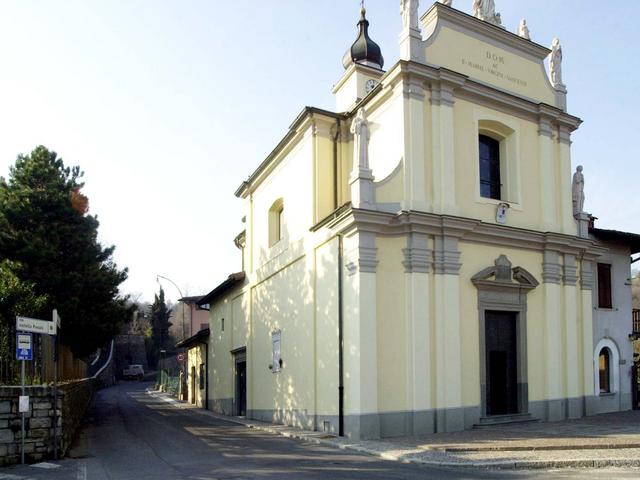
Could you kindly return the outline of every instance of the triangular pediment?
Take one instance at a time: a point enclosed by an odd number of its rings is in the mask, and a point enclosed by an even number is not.
[[[435,3],[421,19],[423,30],[425,57],[428,64],[446,68],[465,75],[484,84],[490,85],[540,103],[556,106],[556,94],[549,80],[544,63],[551,50],[547,48],[485,21],[480,20],[458,10]]]

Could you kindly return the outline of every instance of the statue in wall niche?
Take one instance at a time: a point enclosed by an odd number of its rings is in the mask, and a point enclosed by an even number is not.
[[[562,71],[561,67],[562,61],[562,50],[559,39],[556,37],[553,41],[551,49],[550,60],[550,76],[551,82],[554,87],[562,84]]]
[[[415,29],[419,29],[419,21],[418,14],[419,4],[419,0],[401,0],[400,5],[401,9],[400,10],[402,16],[403,24],[403,30]]]
[[[583,168],[581,165],[577,167],[576,171],[573,176],[572,188],[572,192],[573,212],[574,216],[583,213],[585,196],[584,193],[584,181]]]
[[[531,40],[530,36],[530,32],[525,19],[522,19],[519,25],[518,31],[518,35],[523,38],[527,40]]]
[[[452,5],[452,0],[439,0],[439,3],[441,3],[447,6],[451,7]]]
[[[360,108],[351,125],[350,131],[354,136],[354,155],[353,170],[355,174],[361,169],[369,169],[368,146],[370,135],[369,127],[364,108]]]
[[[475,17],[479,19],[496,25],[501,26],[501,15],[495,11],[495,4],[494,0],[474,0],[473,7],[473,13]]]

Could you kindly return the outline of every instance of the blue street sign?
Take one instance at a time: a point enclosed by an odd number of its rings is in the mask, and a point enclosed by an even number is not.
[[[30,361],[33,359],[32,338],[31,333],[22,333],[18,332],[16,340],[16,360],[25,360]]]

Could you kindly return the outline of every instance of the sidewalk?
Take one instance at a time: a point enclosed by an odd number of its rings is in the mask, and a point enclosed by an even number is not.
[[[148,394],[174,404],[178,408],[191,410],[195,413],[243,425],[279,435],[374,455],[389,460],[437,466],[512,469],[595,468],[613,467],[640,468],[640,411],[605,414],[581,419],[558,422],[525,424],[419,437],[405,437],[372,441],[353,442],[348,439],[311,431],[236,417],[223,416],[176,400],[160,392],[148,391]]]

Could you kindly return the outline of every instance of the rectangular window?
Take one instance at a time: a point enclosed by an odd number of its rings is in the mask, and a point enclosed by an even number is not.
[[[597,267],[598,285],[598,307],[601,308],[611,309],[612,307],[611,273],[611,265],[598,263]]]
[[[224,332],[225,328],[225,322],[224,318],[221,318],[221,332]]]
[[[486,135],[479,135],[479,158],[480,180],[480,193],[482,197],[500,200],[501,196],[500,154],[500,142]]]
[[[200,364],[199,369],[199,386],[200,390],[204,390],[205,388],[205,364]]]

